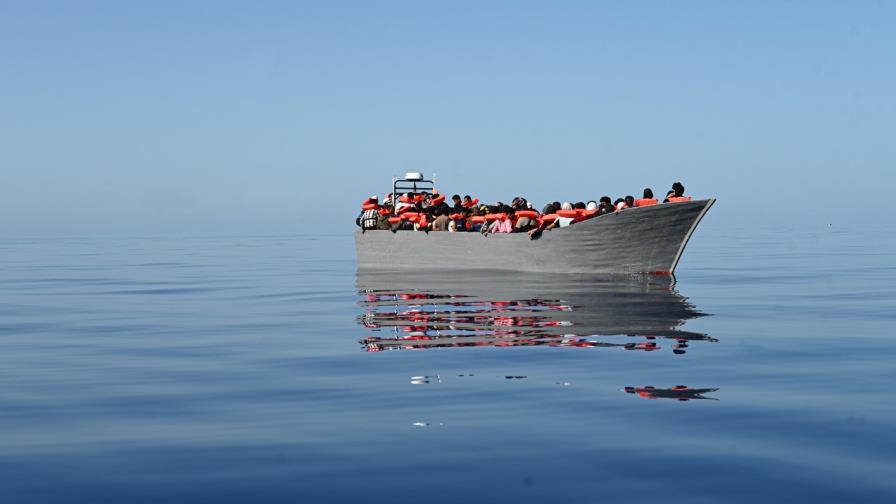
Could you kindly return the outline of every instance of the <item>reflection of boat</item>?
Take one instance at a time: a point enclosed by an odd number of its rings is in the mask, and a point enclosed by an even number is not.
[[[668,274],[674,271],[687,243],[703,216],[714,203],[714,198],[633,208],[592,218],[570,226],[544,233],[539,240],[530,240],[527,233],[496,234],[432,232],[428,233],[407,231],[394,233],[382,230],[357,231],[355,236],[358,267],[363,270],[394,269],[474,269],[569,273],[655,273]],[[431,183],[418,174],[410,174],[405,178],[392,183],[396,190],[431,191]]]
[[[659,389],[652,386],[638,387],[625,387],[624,391],[631,394],[635,394],[642,397],[653,399],[665,398],[666,399],[676,399],[680,401],[685,401],[693,399],[699,399],[718,400],[715,398],[707,397],[702,394],[712,393],[720,389],[716,388],[691,388],[681,385],[671,388]]]
[[[389,333],[366,338],[361,342],[367,350],[471,346],[516,346],[601,347],[650,352],[662,350],[664,340],[671,343],[673,353],[683,354],[691,341],[716,342],[707,334],[685,331],[681,327],[687,320],[704,315],[673,289],[674,278],[650,276],[612,277],[491,272],[487,275],[472,273],[453,273],[449,275],[434,275],[416,271],[402,274],[358,272],[358,286],[365,313],[358,317],[358,323],[372,330]]]

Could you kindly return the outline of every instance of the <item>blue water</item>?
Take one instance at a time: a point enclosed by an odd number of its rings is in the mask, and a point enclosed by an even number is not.
[[[3,240],[0,244],[0,501],[5,502],[657,502],[754,502],[758,501],[889,502],[896,500],[896,392],[896,297],[893,228],[774,228],[728,229],[709,219],[689,244],[673,286],[653,279],[606,283],[580,278],[575,295],[556,278],[516,280],[511,292],[501,293],[501,279],[459,280],[443,274],[427,279],[363,279],[356,276],[352,238],[347,235],[263,237]]]

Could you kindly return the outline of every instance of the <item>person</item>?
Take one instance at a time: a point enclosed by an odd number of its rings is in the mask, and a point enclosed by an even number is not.
[[[539,226],[532,229],[528,232],[530,239],[538,239],[542,235],[543,231],[552,228],[553,222],[542,221],[542,222]],[[555,205],[554,203],[548,203],[543,209],[542,215],[548,215],[555,214],[558,209],[559,209],[559,205]]]
[[[356,223],[362,230],[362,232],[368,230],[376,229],[380,215],[378,203],[378,196],[374,195],[367,199],[373,207],[362,211],[360,216],[356,219]]]
[[[675,182],[672,186],[672,195],[667,197],[665,202],[679,202],[690,201],[692,197],[684,196],[685,189],[681,182]]]
[[[548,227],[549,230],[558,227],[564,227],[568,226],[573,222],[574,218],[572,217],[559,217],[550,225]],[[572,203],[568,202],[564,202],[560,207],[561,210],[569,211],[574,210]]]
[[[653,194],[652,189],[646,187],[643,192],[643,196],[641,199],[635,200],[635,206],[638,207],[654,205],[658,203]]]
[[[602,196],[599,201],[598,207],[598,211],[597,215],[602,215],[611,213],[615,212],[615,208],[613,205],[609,196]]]
[[[382,212],[379,213],[376,229],[379,230],[390,230],[392,225],[388,219],[390,216],[393,208],[389,205],[385,205]]]
[[[450,219],[443,210],[440,206],[435,208],[434,213],[433,211],[434,218],[432,221],[432,231],[447,231]]]
[[[634,205],[635,201],[633,196],[629,195],[626,195],[624,199],[626,204],[626,208],[632,208],[636,205]]]
[[[621,210],[627,208],[625,202],[626,201],[622,198],[617,198],[614,202],[614,207],[616,211]]]
[[[458,194],[454,194],[452,197],[453,206],[452,209],[454,213],[463,213],[466,209],[461,198]]]

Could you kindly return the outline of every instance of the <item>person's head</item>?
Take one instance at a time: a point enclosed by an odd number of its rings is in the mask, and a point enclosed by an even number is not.
[[[610,205],[611,204],[611,200],[609,196],[602,196],[599,201],[601,201],[599,202],[606,205]]]
[[[564,210],[573,210],[572,204],[569,202],[563,202],[561,206],[561,209]]]
[[[555,213],[557,209],[553,204],[554,203],[547,203],[543,209],[542,214],[546,214],[544,215]]]
[[[553,201],[552,204],[555,208],[557,210],[559,210],[561,207],[561,203],[557,201]]]
[[[452,196],[452,200],[455,204],[459,204],[461,203],[461,199],[459,195],[457,194],[456,194]]]
[[[684,195],[685,189],[683,185],[679,182],[676,182],[672,184],[672,189],[675,195],[675,196],[679,197]]]
[[[378,196],[376,195],[371,195],[369,198],[369,202],[372,204],[377,204],[378,202]]]
[[[629,207],[633,207],[634,205],[634,197],[631,195],[627,195],[624,199],[627,206]]]
[[[653,199],[654,196],[651,188],[645,188],[643,192],[643,198],[646,199]]]
[[[468,204],[472,202],[471,196],[469,195],[465,195],[463,198],[463,202]]]
[[[574,204],[574,208],[577,209],[586,209],[586,204],[583,202],[578,202]]]
[[[586,210],[589,211],[593,211],[597,210],[598,206],[597,202],[590,200],[586,206]]]

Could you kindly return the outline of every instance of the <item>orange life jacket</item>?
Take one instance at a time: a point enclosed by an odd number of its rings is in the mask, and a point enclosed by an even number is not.
[[[574,210],[557,210],[556,215],[560,217],[570,218],[574,218],[578,216],[578,213]]]
[[[442,195],[435,198],[434,198],[430,201],[430,205],[437,205],[445,201],[445,195]]]
[[[669,202],[682,202],[691,201],[691,197],[689,196],[685,196],[677,197],[673,196],[668,198]]]
[[[635,207],[638,207],[654,205],[658,204],[658,200],[657,199],[649,198],[643,198],[641,199],[635,200]]]
[[[533,218],[537,217],[538,213],[536,211],[532,210],[521,210],[516,212],[515,217],[520,218],[524,217]]]
[[[367,210],[371,210],[378,209],[380,208],[378,204],[374,203],[366,203],[362,205],[362,209],[366,211]]]

